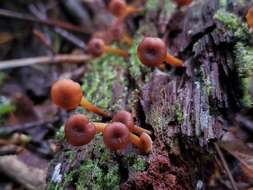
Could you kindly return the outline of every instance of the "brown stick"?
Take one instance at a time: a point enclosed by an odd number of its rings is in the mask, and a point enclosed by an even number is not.
[[[26,21],[37,22],[35,23],[45,24],[45,25],[63,28],[67,30],[68,30],[72,31],[86,34],[92,32],[90,31],[84,30],[84,29],[78,26],[74,25],[70,23],[65,22],[57,20],[44,20],[32,17],[32,16],[25,14],[12,11],[3,9],[0,9],[0,17],[5,17],[22,20]]]
[[[32,190],[41,190],[46,188],[46,179],[47,169],[41,169],[32,167],[27,165],[21,161],[19,160],[17,156],[2,156],[4,157],[0,157],[0,170],[7,175],[26,187],[27,189]]]
[[[231,183],[233,190],[239,190],[230,171],[226,161],[222,152],[220,149],[219,145],[216,143],[214,143],[215,148],[221,160],[225,170]]]
[[[28,66],[36,64],[46,64],[51,63],[53,64],[65,62],[72,63],[79,63],[90,60],[91,57],[87,55],[75,55],[69,54],[71,55],[65,54],[57,54],[59,55],[51,56],[44,56],[31,58],[17,59],[6,61],[0,61],[0,70],[19,67]]]

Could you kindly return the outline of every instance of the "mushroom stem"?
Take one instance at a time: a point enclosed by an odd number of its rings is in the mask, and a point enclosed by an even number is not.
[[[148,134],[151,134],[151,131],[145,129],[136,125],[135,124],[132,130],[131,128],[131,131],[136,133],[140,135],[144,132]]]
[[[121,56],[125,58],[129,57],[128,56],[128,52],[118,48],[115,48],[108,46],[105,45],[104,48],[104,52],[105,52],[116,55]]]
[[[101,133],[102,131],[102,134],[107,124],[106,123],[94,122],[92,123],[94,124],[96,129],[96,133]]]
[[[86,109],[91,112],[95,113],[99,115],[107,118],[111,117],[110,114],[105,112],[101,109],[97,107],[90,102],[83,96],[80,103],[80,106]]]
[[[133,42],[132,36],[131,38],[128,34],[124,33],[122,36],[122,37],[121,41],[126,44],[127,44],[128,47],[131,47]]]
[[[141,143],[140,138],[136,135],[132,133],[130,133],[129,137],[129,141],[138,148],[141,148]]]
[[[146,153],[150,153],[152,150],[152,140],[148,134],[144,133],[142,133],[140,137],[137,136],[131,133],[130,133],[129,137],[129,141],[137,147],[141,151],[139,152]]]
[[[138,8],[133,6],[128,6],[126,7],[125,16],[126,16],[130,14],[138,13],[142,11],[143,9],[142,8]]]
[[[169,64],[175,67],[183,67],[184,65],[183,66],[183,61],[175,57],[168,53],[167,53],[164,61],[168,64]]]

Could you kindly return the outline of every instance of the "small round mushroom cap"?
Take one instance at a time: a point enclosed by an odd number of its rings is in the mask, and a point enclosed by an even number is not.
[[[126,10],[127,5],[125,1],[123,0],[111,0],[108,7],[109,10],[112,14],[113,15],[116,17],[120,17],[124,15]]]
[[[115,20],[112,24],[110,30],[109,30],[112,35],[114,38],[115,39],[119,40],[121,39],[123,34],[124,34],[125,30],[126,30],[124,24],[121,20]]]
[[[191,4],[192,0],[172,0],[179,6],[186,6],[190,4]]]
[[[246,18],[248,24],[250,28],[253,28],[253,7],[251,7],[251,9],[250,7],[247,13]]]
[[[99,38],[92,38],[89,42],[87,48],[88,46],[88,51],[92,56],[97,57],[101,56],[104,52],[104,50],[105,44],[103,40]]]
[[[139,45],[137,49],[137,54],[139,58],[142,63],[143,64],[150,67],[156,67],[162,64],[165,59],[167,53],[167,49],[166,45],[163,40],[159,39],[161,38],[149,37],[145,37]]]
[[[127,127],[127,126],[122,123],[117,122],[113,122],[113,123],[107,125],[103,133],[103,139],[105,144],[109,149],[114,151],[117,150],[125,148],[129,142],[129,137],[130,133],[128,128]]]
[[[74,80],[66,79],[60,79],[53,84],[51,90],[51,97],[53,102],[58,106],[65,109],[70,110],[75,109],[80,103],[81,99],[83,95],[81,88],[79,84],[79,83],[72,81]]]
[[[112,122],[119,122],[124,124],[128,127],[130,131],[134,128],[134,121],[132,116],[130,112],[123,110],[121,111],[119,111],[115,114],[114,115],[112,119]]]
[[[142,133],[142,135],[140,137],[140,151],[144,153],[148,153],[152,151],[152,141],[151,137],[147,134],[146,133]]]
[[[72,116],[66,121],[64,130],[66,139],[67,139],[68,143],[74,146],[81,146],[89,143],[94,137],[96,133],[96,129],[94,124],[90,123],[89,122],[88,118],[84,115],[82,114],[77,114]]]

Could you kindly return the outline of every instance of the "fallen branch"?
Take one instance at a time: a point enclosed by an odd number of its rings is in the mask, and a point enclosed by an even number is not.
[[[84,33],[82,34],[87,34],[91,32],[86,29],[85,30],[81,27],[74,25],[70,23],[65,22],[57,20],[44,20],[36,18],[26,14],[15,12],[10,10],[0,9],[0,17],[4,17],[16,19],[25,21],[29,21],[42,24],[49,26],[58,27],[75,32]]]
[[[21,184],[26,188],[30,190],[41,190],[46,188],[46,179],[47,169],[41,169],[29,166],[24,163],[18,159],[18,157],[14,155],[15,156],[4,156],[0,157],[0,170],[7,175],[15,180]]]
[[[8,69],[13,68],[27,66],[38,64],[49,64],[49,63],[53,64],[65,62],[72,63],[79,63],[90,60],[91,57],[87,55],[78,55],[58,54],[60,55],[50,56],[44,56],[31,58],[17,59],[6,61],[1,61],[0,64],[0,70]]]
[[[233,190],[239,190],[236,184],[232,174],[231,173],[228,166],[223,154],[218,144],[216,143],[214,143],[214,146],[222,162],[224,168],[227,174],[232,186]]]

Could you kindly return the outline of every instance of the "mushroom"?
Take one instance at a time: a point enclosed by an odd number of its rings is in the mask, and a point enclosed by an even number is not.
[[[127,127],[127,126],[122,123],[118,122],[114,122],[112,123],[107,125],[104,130],[103,133],[103,139],[106,146],[107,147],[111,150],[113,150],[113,151],[125,148],[129,142],[129,137],[130,133],[128,128]]]
[[[186,6],[192,3],[192,0],[173,0],[179,7]]]
[[[68,142],[69,143],[74,146],[81,146],[89,143],[94,137],[96,133],[96,129],[94,124],[90,123],[89,122],[88,118],[84,115],[80,114],[77,114],[72,116],[66,121],[64,129],[65,136]]]
[[[126,29],[124,23],[122,22],[123,21],[118,19],[114,21],[111,26],[109,30],[109,32],[113,37],[116,40],[118,40],[122,42],[123,43],[124,43],[129,47],[131,47],[133,42],[133,40],[131,36],[130,37],[126,31]]]
[[[147,130],[137,126],[134,123],[134,121],[131,113],[124,110],[121,111],[119,111],[115,114],[114,115],[112,119],[112,122],[120,122],[124,124],[128,127],[130,131],[134,133],[141,134],[144,132],[148,133],[149,135],[151,132]]]
[[[101,56],[104,53],[108,53],[124,57],[124,58],[128,57],[128,52],[124,50],[118,48],[114,48],[105,44],[103,40],[99,38],[93,38],[89,41],[88,46],[88,51],[92,56],[97,57]]]
[[[81,87],[78,83],[70,79],[60,79],[53,84],[51,90],[51,97],[53,102],[58,106],[64,109],[68,110],[72,110],[79,106],[79,105],[84,108],[91,112],[92,112],[107,118],[110,117],[110,114],[105,112],[99,108],[94,105],[85,98],[82,92]]]
[[[253,7],[252,7],[250,8],[249,9],[247,13],[246,18],[246,19],[249,27],[252,32],[253,28]]]
[[[118,18],[123,20],[126,17],[130,14],[137,13],[141,11],[142,11],[142,9],[127,5],[128,4],[124,1],[126,0],[111,0],[109,4],[108,9],[112,14],[114,16]]]
[[[153,145],[151,137],[146,133],[144,133],[146,132],[142,133],[140,137],[136,136],[135,134],[131,133],[130,134],[129,138],[132,144],[136,146],[140,151],[142,153],[148,154],[149,153],[152,151],[152,143]]]
[[[167,52],[167,47],[163,40],[159,39],[161,38],[151,37],[145,37],[139,45],[137,49],[137,54],[142,64],[143,64],[149,67],[160,67],[164,62],[171,65],[175,67],[183,67],[183,61],[175,57],[168,53]]]

